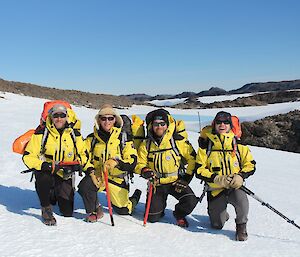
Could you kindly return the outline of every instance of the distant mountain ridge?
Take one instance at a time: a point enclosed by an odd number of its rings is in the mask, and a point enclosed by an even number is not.
[[[165,94],[153,96],[155,97],[145,94],[140,94],[122,95],[118,96],[105,94],[99,94],[84,92],[77,90],[66,90],[41,86],[27,83],[4,80],[0,78],[0,91],[8,92],[41,98],[52,99],[60,99],[65,100],[75,105],[80,105],[97,109],[104,103],[109,103],[116,107],[128,107],[135,103],[138,104],[149,104],[146,102],[153,100],[163,100],[177,98],[187,98],[186,103],[178,104],[175,106],[178,108],[218,108],[220,104],[218,103],[209,104],[209,105],[198,102],[197,98],[201,96],[212,96],[234,94],[265,92],[269,91],[274,92],[284,91],[296,89],[300,89],[300,80],[297,80],[274,82],[250,83],[245,85],[238,89],[229,91],[216,87],[212,87],[208,90],[205,90],[198,93],[187,91],[175,95]],[[263,105],[269,103],[274,97],[266,96],[267,99],[262,99],[257,96],[252,96],[252,98],[247,99],[239,99],[226,103],[222,103],[220,107],[224,107],[224,104],[231,106],[240,106]],[[291,101],[296,101],[298,98],[298,93],[294,93],[296,95],[290,94],[286,100]],[[284,95],[280,94],[276,96],[276,101],[280,102],[280,98]]]
[[[231,94],[252,93],[257,92],[274,91],[278,91],[296,89],[300,89],[300,80],[293,80],[291,81],[269,82],[259,83],[250,83],[243,86],[239,89],[227,91]]]
[[[142,94],[120,95],[131,99],[129,100],[141,101],[164,100],[168,99],[181,98],[191,98],[205,96],[229,95],[233,94],[254,93],[260,92],[277,91],[282,91],[294,89],[300,89],[300,79],[296,80],[285,81],[273,82],[264,82],[250,83],[246,84],[239,89],[231,90],[227,91],[221,88],[217,87],[212,87],[208,90],[201,91],[197,93],[195,92],[183,92],[179,94],[171,95],[159,95],[153,96]]]

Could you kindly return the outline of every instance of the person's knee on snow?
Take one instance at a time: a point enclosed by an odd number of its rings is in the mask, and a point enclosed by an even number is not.
[[[228,203],[232,204],[235,208],[237,224],[244,224],[247,222],[248,208],[249,208],[247,195],[240,189],[243,185],[245,179],[254,174],[255,170],[255,162],[248,146],[240,144],[238,140],[241,136],[242,132],[239,120],[236,116],[233,116],[227,112],[221,111],[216,114],[211,126],[207,126],[201,130],[199,141],[199,147],[196,159],[196,177],[204,181],[208,187],[208,211],[212,227],[221,229],[228,218],[226,210]],[[243,231],[244,226],[238,226],[239,231]]]
[[[148,217],[148,221],[151,223],[153,223],[158,222],[161,218],[162,217],[164,216],[164,212],[162,211],[158,213],[149,213]]]
[[[57,199],[60,210],[64,216],[72,216],[73,210],[74,181],[73,180],[76,171],[80,172],[84,171],[93,166],[89,161],[85,153],[85,145],[80,130],[80,122],[77,118],[69,103],[63,101],[55,100],[45,103],[41,123],[35,131],[25,148],[23,156],[23,162],[30,170],[36,170],[35,174],[36,178],[36,189],[42,208],[42,215],[46,225],[53,223],[53,215],[50,203],[55,204]],[[53,196],[53,187],[55,192],[55,199]],[[64,199],[71,202],[65,203]]]
[[[195,161],[196,154],[192,146],[188,140],[184,125],[182,121],[175,121],[168,111],[161,109],[157,109],[147,114],[146,119],[147,134],[148,134],[147,140],[142,142],[138,150],[138,161],[136,169],[138,173],[152,184],[156,192],[152,196],[150,207],[148,217],[149,222],[157,222],[161,217],[161,213],[165,209],[168,195],[171,194],[179,201],[176,213],[180,210],[185,215],[191,213],[196,205],[197,199],[192,190],[190,190],[191,200],[187,199],[188,203],[179,199],[184,193],[194,175]],[[189,210],[184,210],[186,206]]]

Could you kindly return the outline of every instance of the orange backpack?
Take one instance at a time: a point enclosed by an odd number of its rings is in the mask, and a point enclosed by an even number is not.
[[[232,130],[235,135],[237,139],[240,139],[242,135],[241,125],[238,117],[236,116],[231,116],[232,124],[233,126]]]
[[[23,155],[26,147],[31,138],[31,136],[35,133],[36,129],[31,129],[26,132],[14,140],[12,147],[13,152]],[[48,101],[44,103],[44,105],[40,120],[40,124],[39,127],[41,126],[45,126],[45,124],[48,114],[49,111],[54,105],[59,104],[63,105],[67,108],[72,109],[69,103],[65,101],[61,100],[55,100],[51,101]]]
[[[68,109],[72,109],[70,104],[68,102],[61,100],[54,100],[52,101],[48,101],[44,103],[44,105],[40,120],[41,124],[41,125],[45,122],[46,122],[47,117],[50,110],[53,106],[58,104],[63,105]]]
[[[35,129],[31,129],[29,130],[14,140],[13,145],[13,152],[20,154],[24,154],[24,150],[25,150],[27,144],[31,138],[31,136],[35,133]]]

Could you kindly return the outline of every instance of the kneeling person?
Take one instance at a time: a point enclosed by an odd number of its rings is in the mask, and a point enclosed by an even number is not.
[[[195,160],[196,154],[191,144],[182,136],[175,131],[175,121],[164,109],[158,109],[148,114],[147,117],[149,122],[148,129],[148,139],[141,144],[138,151],[138,163],[136,169],[137,173],[140,173],[143,178],[148,179],[154,184],[155,188],[151,200],[148,220],[151,222],[157,222],[164,215],[164,211],[167,205],[167,196],[171,195],[180,201],[176,205],[173,214],[176,220],[176,224],[182,227],[188,227],[188,223],[185,217],[192,212],[198,201],[198,199],[188,184],[193,177],[193,173],[195,166]],[[188,164],[185,175],[180,175],[181,157],[185,158]]]
[[[213,127],[206,134],[199,138],[199,149],[197,154],[196,163],[197,170],[196,177],[205,181],[209,185],[208,194],[208,213],[210,218],[211,226],[216,229],[222,229],[225,223],[229,218],[227,211],[227,204],[233,204],[236,214],[236,239],[239,241],[246,241],[248,236],[246,228],[246,224],[248,220],[249,203],[246,193],[239,188],[243,185],[244,180],[254,173],[255,169],[255,162],[248,146],[237,144],[235,136],[232,130],[232,123],[231,114],[226,112],[220,111],[216,116],[213,122]]]
[[[67,109],[64,105],[57,104],[50,109],[45,126],[38,127],[26,147],[23,157],[24,164],[30,169],[35,170],[34,174],[36,179],[35,186],[40,202],[42,209],[42,214],[43,222],[47,225],[56,225],[56,220],[53,213],[51,204],[55,204],[57,200],[60,211],[64,217],[72,216],[74,203],[74,193],[73,176],[74,171],[80,171],[83,166],[83,171],[93,168],[85,154],[85,144],[78,128],[75,127],[80,123],[76,118],[75,114],[71,109]],[[57,164],[62,161],[67,162],[73,162],[75,159],[79,164],[68,167],[68,174]]]
[[[134,147],[132,139],[128,138],[124,146],[122,143],[122,133],[121,129],[123,124],[122,117],[109,105],[103,105],[99,111],[95,118],[94,132],[87,137],[86,144],[90,161],[93,163],[95,170],[91,170],[79,184],[79,192],[83,199],[87,215],[86,222],[95,222],[103,216],[102,208],[99,202],[97,192],[105,189],[103,170],[108,169],[108,183],[111,201],[114,209],[118,214],[127,215],[132,213],[140,198],[141,192],[138,188],[130,198],[129,195],[129,189],[128,176],[135,168],[137,160],[137,153]]]

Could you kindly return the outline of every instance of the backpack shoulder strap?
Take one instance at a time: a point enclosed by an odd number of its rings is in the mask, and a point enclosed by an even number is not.
[[[49,133],[49,131],[47,127],[45,125],[44,130],[44,131],[41,143],[41,148],[40,153],[43,154],[44,154],[45,150],[45,146],[48,139]]]
[[[78,132],[77,130],[75,133],[74,129],[72,129],[71,134],[70,133],[73,143],[76,153],[76,154],[81,160],[81,157],[80,157],[76,143],[76,136],[77,136],[81,135],[79,131],[79,135]],[[76,135],[77,133],[78,135]]]
[[[93,137],[91,143],[91,153],[93,153],[95,146],[98,141],[98,140],[93,134]]]
[[[121,131],[120,136],[120,144],[121,142],[120,147],[120,148],[121,154],[122,152],[125,147],[126,143],[128,140],[128,136],[126,132],[125,131]]]
[[[146,142],[146,149],[149,155],[150,148],[151,142],[151,141],[149,137],[147,137]]]
[[[209,157],[211,153],[213,144],[211,140],[210,139],[206,139],[208,140],[207,143],[206,153],[207,157]]]
[[[170,143],[173,150],[177,156],[181,156],[181,155],[175,141],[174,137],[172,136],[170,140]]]
[[[239,163],[241,167],[241,159],[240,152],[239,152],[237,139],[238,138],[234,137],[232,142],[233,146],[233,151],[236,155]]]

